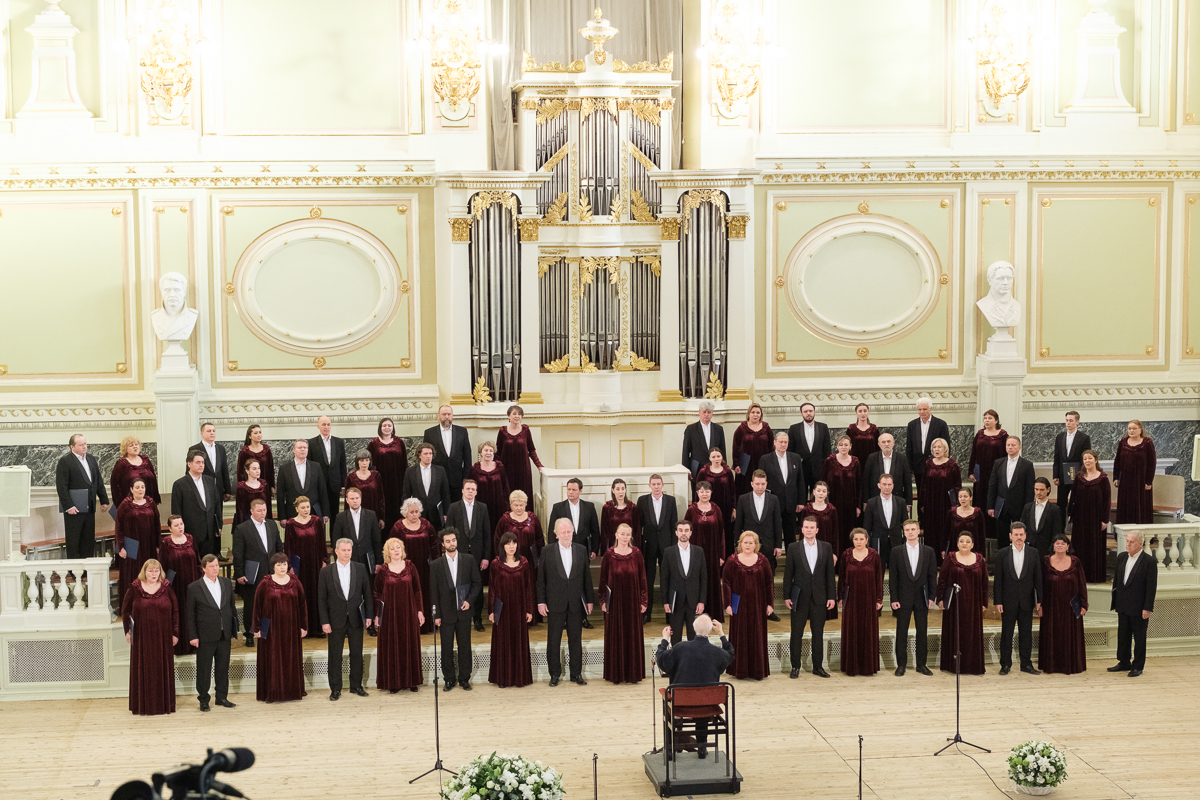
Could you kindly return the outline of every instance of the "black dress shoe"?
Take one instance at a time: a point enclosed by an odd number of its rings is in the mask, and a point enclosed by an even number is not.
[[[920,666],[916,668],[918,673],[927,676],[932,676],[933,672],[927,668],[929,667],[924,666]]]
[[[1009,666],[1002,666],[998,673],[1001,675],[1007,675],[1010,673],[1011,667]]]
[[[789,677],[792,679],[798,679],[800,671],[798,667],[791,669]]]
[[[899,677],[905,675],[906,671],[906,666],[898,666],[896,669],[894,674]]]
[[[554,687],[558,686],[561,680],[559,676],[553,676],[550,678],[549,685],[550,687]]]
[[[780,621],[780,617],[773,611],[767,618],[768,620],[775,621]]]
[[[474,624],[475,631],[480,632],[484,632],[484,627],[481,621],[476,621]]]
[[[448,681],[444,683],[443,691],[448,692],[455,688],[457,682]]]
[[[245,638],[245,643],[246,647],[251,648],[255,647],[255,638],[251,635],[247,635]]]
[[[582,627],[588,629],[594,629],[592,623],[585,617],[582,623]]]
[[[581,686],[587,686],[587,681],[581,676],[570,679],[574,683]]]
[[[700,748],[697,752],[698,759],[702,760],[706,759],[707,753],[707,748]]]
[[[201,712],[210,712],[210,706],[208,702],[201,701],[199,704]]]
[[[1040,671],[1035,668],[1031,665],[1023,665],[1021,668],[1021,672],[1033,675],[1041,675]]]
[[[419,687],[413,686],[415,687],[410,687],[410,692],[414,692],[413,693],[417,692]]]
[[[651,615],[650,611],[643,612],[643,623],[646,624],[651,621]]]
[[[367,629],[368,634],[373,637],[378,637],[378,630],[373,626]]]
[[[459,683],[463,690],[469,691],[473,688],[468,681],[463,681]]]
[[[830,677],[829,673],[822,668],[817,667],[813,669],[812,673],[816,676],[826,678]]]
[[[336,701],[340,698],[341,692],[340,690],[331,690],[330,697],[330,701]]]
[[[1128,671],[1132,669],[1131,665],[1124,663],[1118,663],[1118,664],[1108,668],[1107,669],[1108,672],[1121,672]]]
[[[396,694],[401,690],[397,689],[392,689],[391,691],[390,689],[390,694]]]
[[[1140,669],[1132,669],[1128,674],[1129,677],[1138,677],[1144,672]]]
[[[237,705],[231,702],[226,699],[219,699],[215,701],[216,705],[227,708],[235,708]]]
[[[351,693],[357,695],[361,697],[368,697],[369,695],[364,688],[360,686],[351,690]]]

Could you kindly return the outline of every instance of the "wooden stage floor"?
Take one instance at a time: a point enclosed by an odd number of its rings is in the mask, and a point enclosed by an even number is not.
[[[932,757],[954,731],[954,677],[946,674],[893,676],[889,671],[867,678],[773,675],[763,682],[737,681],[739,769],[745,777],[743,795],[758,798],[814,797],[828,800],[857,798],[857,735],[864,735],[864,797],[892,800],[928,800],[999,797],[988,776],[1004,787],[1007,748],[1030,738],[1047,738],[1067,750],[1069,779],[1056,796],[1061,799],[1200,798],[1200,775],[1186,767],[1187,752],[1200,734],[1200,657],[1151,658],[1141,679],[1104,671],[1112,662],[1090,663],[1088,672],[1072,677],[987,674],[963,678],[963,736],[994,751],[974,754],[978,764],[954,752]],[[200,761],[206,747],[246,746],[257,754],[252,770],[221,777],[253,798],[436,798],[438,785],[433,775],[411,787],[406,781],[433,765],[433,691],[426,686],[417,693],[348,695],[334,704],[319,690],[297,703],[268,706],[245,694],[231,697],[239,707],[200,714],[194,698],[179,697],[176,715],[147,718],[130,716],[125,699],[4,703],[0,796],[28,800],[107,800],[118,785],[181,761]],[[639,757],[650,748],[655,708],[649,679],[637,685],[548,686],[545,682],[521,689],[500,689],[479,683],[471,694],[458,690],[442,697],[442,753],[448,768],[495,749],[540,759],[564,772],[570,798],[591,798],[592,753],[599,754],[599,797],[609,800],[655,797]]]

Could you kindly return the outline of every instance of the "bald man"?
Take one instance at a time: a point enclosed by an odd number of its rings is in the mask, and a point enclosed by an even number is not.
[[[309,439],[309,458],[321,467],[324,480],[321,499],[322,515],[332,520],[340,511],[340,499],[344,494],[344,484],[347,472],[344,440],[331,434],[332,423],[329,416],[321,416],[318,420],[318,436]]]

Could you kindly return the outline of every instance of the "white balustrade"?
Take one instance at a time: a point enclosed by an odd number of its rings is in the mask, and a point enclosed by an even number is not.
[[[1116,530],[1119,550],[1124,551],[1126,533],[1137,532],[1141,538],[1143,547],[1149,555],[1155,559],[1159,570],[1194,577],[1200,574],[1196,561],[1196,554],[1200,552],[1200,522],[1182,522],[1181,523],[1138,525],[1127,524],[1114,526]]]
[[[583,483],[582,498],[594,502],[598,515],[604,502],[611,498],[611,484],[616,478],[626,481],[629,501],[635,503],[640,495],[649,493],[649,477],[653,474],[659,474],[664,480],[664,494],[675,496],[680,520],[687,509],[691,495],[688,469],[678,464],[673,466],[588,469],[567,470],[547,468],[540,471],[540,483],[535,500],[536,513],[542,516],[543,524],[547,523],[551,507],[556,503],[566,499],[565,489],[568,479],[577,478]],[[546,531],[547,538],[552,537],[552,532]]]
[[[72,629],[109,627],[112,617],[108,604],[109,557],[83,559],[0,562],[0,631],[14,631],[36,629]]]

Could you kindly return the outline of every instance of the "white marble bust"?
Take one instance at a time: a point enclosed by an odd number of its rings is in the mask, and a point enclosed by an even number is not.
[[[1012,328],[1021,322],[1021,305],[1012,295],[1012,290],[1015,270],[1012,264],[1004,261],[996,261],[989,266],[986,274],[990,289],[988,295],[981,299],[976,304],[986,319],[996,330],[996,338],[1012,338]]]
[[[151,321],[158,339],[168,342],[176,342],[188,339],[197,321],[198,311],[186,307],[187,277],[177,272],[169,272],[162,275],[159,281],[159,287],[162,298],[162,308],[154,310],[151,315]]]

